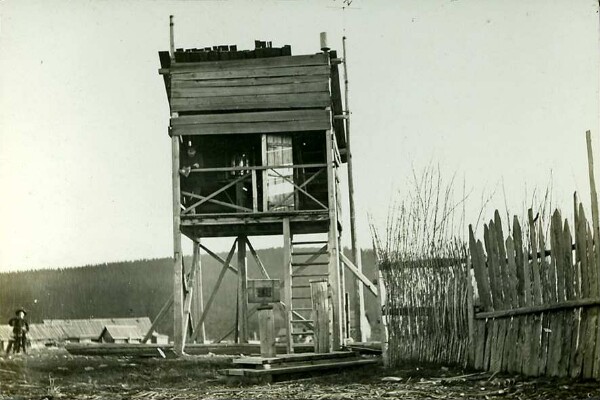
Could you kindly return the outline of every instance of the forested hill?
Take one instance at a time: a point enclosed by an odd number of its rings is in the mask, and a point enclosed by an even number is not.
[[[27,310],[29,322],[40,322],[44,319],[62,319],[149,316],[152,320],[172,293],[172,258],[141,260],[53,270],[42,270],[0,273],[0,323],[6,323],[12,316],[16,308],[23,307]],[[212,338],[220,335],[231,327],[235,317],[236,307],[236,276],[228,271],[206,321],[207,335]],[[259,256],[272,278],[282,278],[282,250],[278,248],[258,250]],[[205,302],[212,290],[220,270],[220,263],[204,253],[202,259],[204,283],[204,296]],[[367,276],[372,279],[376,278],[374,256],[371,250],[363,251],[363,267]],[[377,300],[365,290],[368,314],[375,315],[377,307]],[[261,278],[259,270],[250,254],[248,260],[249,278]],[[159,331],[172,334],[170,314],[159,327]],[[191,257],[185,257],[186,266],[191,264]]]

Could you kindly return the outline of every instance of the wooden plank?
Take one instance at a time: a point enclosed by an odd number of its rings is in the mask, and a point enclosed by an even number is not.
[[[582,354],[584,331],[586,327],[582,318],[584,314],[584,309],[574,310],[573,317],[577,327],[573,331],[571,347],[571,356],[569,368],[569,373],[572,378],[577,378],[581,376],[582,368]],[[574,270],[573,277],[574,300],[584,299],[581,288],[585,285],[581,280],[581,264],[580,251],[576,244],[574,257],[572,261]],[[574,222],[573,231],[575,244],[577,243],[578,227],[579,220],[578,213],[578,204],[577,195],[575,192],[574,197]],[[566,242],[571,243],[571,239],[566,239]]]
[[[576,354],[577,338],[579,326],[579,318],[578,320],[579,309],[563,311],[563,318],[564,322],[563,329],[562,352],[559,367],[559,376],[563,377],[570,376],[570,367]],[[562,243],[563,248],[562,253],[562,264],[564,272],[565,286],[564,299],[568,301],[576,299],[576,290],[574,286],[574,282],[575,278],[571,245],[572,241],[568,220],[564,219]]]
[[[360,359],[345,361],[341,361],[337,360],[333,362],[323,361],[321,362],[315,361],[311,364],[290,366],[267,369],[230,369],[222,370],[221,373],[232,376],[249,376],[272,375],[290,374],[303,372],[343,368],[360,366],[377,364],[380,360],[371,358],[370,359]]]
[[[221,257],[217,254],[201,243],[198,243],[199,247],[206,251],[209,255],[218,261],[223,265],[227,264],[227,268],[233,272],[233,273],[237,274],[238,272],[237,268],[236,268],[232,266],[228,263],[226,264],[226,260]]]
[[[283,257],[284,279],[284,290],[283,299],[286,306],[285,318],[287,353],[293,353],[294,351],[293,339],[292,335],[293,329],[291,321],[292,319],[292,268],[291,263],[292,259],[291,255],[292,247],[292,234],[290,228],[290,223],[289,218],[283,218]]]
[[[184,341],[183,298],[184,300],[182,281],[183,283],[183,257],[181,245],[181,233],[180,229],[181,221],[180,177],[179,170],[180,166],[179,153],[179,138],[172,138],[172,174],[173,228],[173,249],[174,253],[173,276],[173,286],[174,300],[173,304],[174,320],[174,350],[176,354],[183,354]]]
[[[576,253],[581,267],[582,298],[592,297],[594,292],[593,288],[592,279],[593,272],[589,269],[588,258],[589,251],[588,248],[587,224],[583,204],[579,204],[578,212],[576,215]],[[594,348],[595,336],[593,332],[593,324],[594,314],[593,309],[583,309],[581,317],[582,321],[582,335],[581,342],[582,364],[582,377],[588,379],[592,377],[594,358]]]
[[[341,251],[339,255],[341,260],[360,281],[377,297],[378,293],[377,286],[372,283],[352,262],[352,261],[345,256]]]
[[[541,346],[542,326],[542,316],[536,313],[532,318],[528,318],[531,328],[527,330],[530,339],[529,344],[529,360],[524,360],[523,369],[524,373],[531,376],[537,376],[539,371]],[[526,299],[525,306],[542,305],[542,296],[541,277],[540,264],[537,257],[533,256],[531,261],[532,273],[532,294]],[[536,235],[536,227],[533,215],[533,209],[528,209],[528,216],[530,243],[531,254],[537,254],[538,250],[538,243]],[[529,263],[527,259],[523,259],[524,269],[527,269]]]
[[[239,343],[247,343],[249,337],[248,314],[248,298],[247,275],[247,265],[246,246],[247,238],[243,235],[239,235],[237,241],[237,257],[238,279],[237,308],[238,326],[238,333]]]
[[[249,59],[227,60],[196,62],[177,63],[170,68],[170,73],[175,74],[190,72],[210,72],[227,70],[252,69],[302,66],[324,65],[328,65],[328,58],[326,54],[322,53],[309,55],[287,56],[260,58]]]
[[[476,242],[474,236],[472,225],[469,225],[469,243],[474,273],[478,290],[479,297],[485,310],[489,311],[493,309],[492,304],[492,298],[488,270],[486,266],[482,243],[480,241]]]
[[[564,287],[564,280],[562,260],[562,219],[558,209],[552,214],[550,234],[551,244],[550,285],[556,283],[556,292],[554,287],[552,287],[553,304],[563,301]],[[551,316],[549,350],[547,364],[547,373],[551,376],[559,376],[559,363],[562,351],[563,326],[563,318],[562,314],[554,313]]]
[[[276,354],[276,347],[275,320],[273,306],[262,306],[258,308],[258,315],[259,335],[260,341],[261,357],[274,357]]]
[[[352,357],[356,357],[357,353],[353,351],[335,351],[337,352],[323,353],[312,353],[314,352],[291,354],[282,354],[272,357],[245,357],[237,358],[232,361],[234,365],[238,365],[259,366],[267,364],[273,365],[280,364],[298,362],[302,362],[320,360],[324,360],[342,359]]]
[[[520,362],[518,368],[515,364],[525,356],[528,349],[524,352],[522,344],[526,338],[519,335],[520,318],[512,318],[507,335],[507,343],[512,344],[506,346],[508,359],[506,362],[506,371],[521,373]],[[516,292],[518,284],[517,268],[515,258],[515,249],[512,237],[508,236],[505,243],[506,243],[507,270],[510,274],[510,286],[509,290],[511,301],[511,308],[515,308],[519,307],[520,296]]]
[[[547,312],[542,315],[542,331],[540,361],[538,375],[544,375],[546,371],[548,356],[549,337],[550,329],[550,313]],[[549,266],[545,256],[541,256],[540,261],[542,276],[542,283],[543,291],[542,289],[543,303],[548,305],[552,300],[552,292],[551,288],[555,283],[550,284],[549,275],[550,277]],[[538,232],[539,250],[542,255],[546,254],[545,249],[545,241],[541,224],[538,224]]]
[[[327,280],[321,281],[312,281],[310,282],[312,306],[312,319],[314,322],[314,335],[313,337],[316,353],[328,353],[332,352],[332,345],[331,338],[329,292]]]
[[[250,251],[255,261],[259,267],[262,274],[265,279],[270,279],[270,277],[264,265],[261,260],[256,251],[253,247],[249,239],[247,237],[246,239],[248,248]]]
[[[497,310],[502,309],[502,305],[501,286],[499,282],[499,275],[497,263],[497,258],[493,251],[494,244],[492,244],[493,234],[493,229],[489,228],[493,226],[493,221],[490,221],[490,225],[484,225],[484,241],[487,254],[487,262],[489,274],[491,292],[492,294],[492,309]]]
[[[290,84],[329,82],[330,78],[328,73],[323,74],[290,76],[280,77],[269,77],[226,79],[202,80],[177,80],[171,83],[171,89],[189,89],[210,88],[221,87],[219,88],[232,87],[239,87]]]
[[[180,125],[172,127],[171,132],[172,136],[214,135],[231,134],[246,134],[267,133],[290,132],[321,131],[328,129],[329,125],[329,120],[316,120],[310,121],[307,120],[303,121],[288,121],[266,122],[235,123],[209,124]]]
[[[215,71],[199,72],[184,72],[171,75],[172,82],[191,80],[204,80],[250,78],[275,77],[288,77],[312,75],[330,75],[330,70],[328,65],[318,65],[316,66],[298,66],[284,67],[262,68],[258,69],[254,68],[236,69]]]
[[[329,225],[328,240],[329,262],[328,271],[331,294],[331,304],[333,312],[332,325],[332,346],[334,351],[339,350],[343,341],[343,305],[341,289],[342,285],[341,279],[340,256],[341,252],[339,246],[338,238],[339,234],[337,220],[337,209],[334,171],[333,152],[333,131],[328,129],[325,133],[327,173],[328,197]]]
[[[229,96],[267,95],[272,94],[289,94],[312,93],[329,93],[329,84],[326,80],[321,82],[295,83],[276,84],[272,85],[246,86],[207,87],[195,88],[171,89],[171,99],[180,98],[207,98]]]
[[[331,117],[330,111],[317,109],[301,109],[299,110],[265,111],[255,112],[244,112],[220,114],[184,115],[169,119],[171,126],[202,124],[209,124],[255,122],[274,122],[297,121],[316,121],[325,120],[329,121]]]
[[[315,108],[324,108],[330,106],[330,95],[326,92],[318,93],[282,94],[258,95],[236,96],[223,96],[207,98],[173,98],[171,101],[171,109],[178,112],[185,111],[208,111],[262,109]]]

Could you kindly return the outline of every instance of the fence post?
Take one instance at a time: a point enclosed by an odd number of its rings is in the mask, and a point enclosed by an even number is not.
[[[467,259],[466,277],[465,275],[467,287],[467,307],[468,329],[468,349],[467,353],[466,366],[473,367],[474,363],[475,355],[475,339],[474,326],[475,322],[474,317],[474,292],[472,284],[471,271],[471,258],[468,254]]]
[[[330,330],[331,327],[328,283],[326,280],[310,281],[312,304],[313,333],[315,353],[330,353],[332,349],[332,338]]]

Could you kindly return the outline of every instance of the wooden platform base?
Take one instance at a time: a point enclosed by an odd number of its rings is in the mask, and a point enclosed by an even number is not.
[[[317,353],[291,354],[281,355],[273,358],[251,357],[244,357],[233,360],[233,364],[240,367],[225,369],[218,372],[231,378],[235,378],[245,380],[257,380],[263,382],[270,382],[277,378],[280,380],[293,379],[299,377],[306,377],[308,374],[316,372],[333,371],[342,369],[375,364],[379,362],[379,358],[363,358],[353,352],[335,352],[331,353]]]

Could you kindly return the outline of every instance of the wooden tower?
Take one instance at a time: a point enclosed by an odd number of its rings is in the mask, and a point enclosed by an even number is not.
[[[331,327],[331,349],[339,349],[349,332],[343,264],[374,291],[374,287],[340,251],[340,239],[342,230],[339,168],[346,160],[345,116],[342,106],[337,54],[324,46],[317,54],[293,56],[289,46],[276,48],[265,42],[257,42],[254,50],[238,51],[236,46],[219,46],[201,49],[174,49],[173,24],[171,18],[171,48],[169,52],[159,52],[161,67],[171,111],[169,131],[172,146],[173,220],[174,254],[174,343],[176,352],[183,352],[185,340],[203,340],[205,318],[224,275],[229,271],[238,275],[236,339],[242,344],[248,341],[248,295],[247,250],[255,258],[265,278],[270,278],[250,242],[252,236],[279,235],[284,250],[282,300],[280,305],[286,320],[287,351],[292,353],[297,337],[310,334],[311,326],[310,281],[324,279],[328,282],[332,312]],[[221,261],[222,267],[216,285],[203,305],[200,266],[200,248]],[[226,259],[222,259],[203,244],[201,238],[234,237],[234,242]],[[184,265],[181,247],[182,235],[193,241],[194,261],[187,269]],[[236,255],[237,268],[230,264]]]

